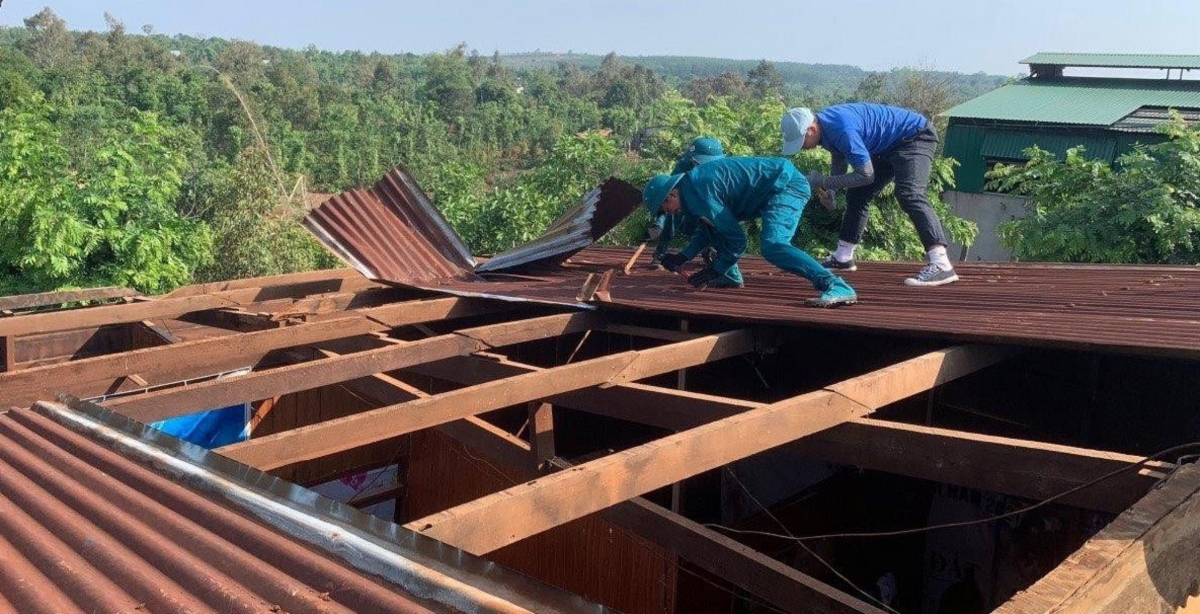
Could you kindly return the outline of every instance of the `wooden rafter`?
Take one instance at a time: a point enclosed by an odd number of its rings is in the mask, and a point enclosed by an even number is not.
[[[251,288],[264,289],[287,287],[289,292],[303,292],[292,296],[299,296],[323,293],[356,291],[374,287],[381,287],[379,283],[368,280],[355,270],[350,268],[312,271],[296,273],[190,285],[179,288],[164,296],[164,298],[178,298]]]
[[[1195,561],[1200,548],[1200,466],[1194,464],[1184,466],[1098,533],[1057,568],[995,611],[999,614],[1026,614],[1049,612],[1068,614],[1128,614],[1134,612],[1175,612],[1199,593],[1200,575]]]
[[[58,393],[66,392],[85,399],[104,394],[110,389],[113,380],[135,373],[155,386],[202,377],[254,365],[271,351],[376,332],[414,323],[450,319],[490,312],[507,307],[483,300],[452,297],[412,301],[341,314],[333,318],[276,329],[242,334],[228,337],[210,338],[33,368],[0,374],[0,406],[27,406],[36,401],[56,398]]]
[[[928,354],[812,392],[755,409],[612,455],[495,494],[409,523],[408,527],[475,554],[484,554],[529,536],[697,474],[869,414],[880,407],[999,362],[1016,353],[1012,350],[981,346],[961,346]]]
[[[283,394],[305,390],[440,359],[467,354],[484,349],[578,332],[599,324],[602,320],[594,313],[573,313],[465,329],[449,334],[349,355],[286,366],[223,380],[211,381],[134,396],[112,399],[103,405],[129,417],[146,423],[210,408],[263,399]]]
[[[221,450],[226,456],[263,470],[267,470],[352,448],[494,410],[519,404],[561,392],[607,383],[619,383],[641,379],[680,368],[746,353],[753,349],[753,338],[749,331],[737,330],[641,351],[630,351],[478,385],[345,417],[232,445]],[[499,328],[491,327],[491,333],[483,336],[504,345],[513,342],[508,333],[501,333]],[[444,338],[434,337],[402,346],[401,350]],[[377,369],[371,373],[403,368],[409,364]],[[528,336],[534,330],[523,326],[521,333]],[[430,354],[424,362],[443,357]],[[333,360],[351,359],[358,355],[350,355]],[[365,353],[396,351],[385,349]],[[517,324],[533,323],[529,320]]]
[[[1138,457],[1112,452],[862,418],[804,438],[796,451],[831,462],[1039,500],[1051,497],[1133,461]],[[764,406],[760,403],[640,384],[625,385],[554,395],[548,401],[565,407],[677,431],[685,430]],[[1113,513],[1122,512],[1154,485],[1158,477],[1150,472],[1132,472],[1061,499],[1066,504]],[[541,368],[516,362],[464,357],[413,367],[415,373],[464,384],[473,384],[533,371]],[[1151,463],[1152,470],[1169,470],[1167,463]]]
[[[131,297],[141,295],[136,291],[122,287],[104,287],[80,290],[42,293],[0,297],[0,311],[7,311],[59,305],[64,303],[97,300],[105,300]]]
[[[644,499],[637,497],[600,512],[604,519],[633,532],[715,575],[788,612],[809,612],[831,614],[858,612],[877,614],[881,611],[864,602],[736,541]],[[538,479],[542,474],[534,470],[534,452],[530,444],[476,416],[439,426],[439,430],[472,449],[488,461],[507,468],[526,480]],[[386,376],[378,375],[348,383],[356,391],[371,397],[381,404],[391,404],[429,395]]]

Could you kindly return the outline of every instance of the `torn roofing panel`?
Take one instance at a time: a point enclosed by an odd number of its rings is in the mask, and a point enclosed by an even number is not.
[[[467,248],[411,177],[401,168],[395,168],[369,190],[351,190],[333,197],[305,217],[304,224],[326,247],[370,279],[415,286],[439,279],[471,279],[475,262]]]
[[[531,263],[548,264],[559,264],[574,254],[595,242],[631,213],[641,201],[641,193],[636,187],[622,180],[611,177],[587,194],[557,219],[542,235],[530,242],[496,255],[478,266],[476,271],[480,273],[510,269]]]

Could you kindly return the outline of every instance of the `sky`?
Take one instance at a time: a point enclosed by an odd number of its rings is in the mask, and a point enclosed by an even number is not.
[[[861,0],[854,2],[813,2],[805,0],[424,0],[418,2],[361,0],[0,0],[0,25],[20,26],[25,18],[48,6],[74,30],[106,30],[104,12],[110,13],[135,34],[148,24],[158,33],[245,40],[278,47],[393,53],[439,53],[462,43],[486,55],[532,51],[604,54],[615,51],[619,56],[667,55],[854,65],[871,71],[903,67],[1010,75],[1026,73],[1018,61],[1039,51],[1200,54],[1200,0],[1146,0],[1136,3],[1113,0]]]

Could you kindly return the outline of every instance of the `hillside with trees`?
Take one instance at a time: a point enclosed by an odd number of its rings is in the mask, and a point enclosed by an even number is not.
[[[984,84],[977,77],[901,70],[883,74],[842,67],[680,58],[565,57],[479,55],[465,46],[423,56],[280,49],[249,42],[159,35],[150,26],[135,34],[111,17],[106,32],[76,32],[48,9],[27,18],[23,27],[0,30],[0,294],[100,285],[126,285],[157,293],[185,283],[271,274],[337,265],[297,223],[309,205],[306,193],[331,193],[372,183],[393,166],[407,166],[476,253],[492,253],[533,237],[578,196],[610,174],[640,185],[651,174],[668,169],[685,143],[701,133],[719,137],[734,155],[778,155],[778,117],[789,105],[817,106],[854,99],[889,101],[935,114]],[[916,258],[920,246],[887,193],[869,231],[867,258]],[[832,244],[838,215],[810,206],[796,243],[819,253]],[[608,243],[634,243],[647,222],[640,212],[609,234]],[[970,241],[974,227],[948,215],[947,230],[959,241]],[[950,182],[952,161],[939,160],[932,194]],[[827,161],[819,150],[796,157],[797,164],[814,168]]]

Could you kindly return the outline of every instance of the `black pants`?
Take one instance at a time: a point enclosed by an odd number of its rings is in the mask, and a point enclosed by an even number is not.
[[[869,185],[847,190],[847,206],[839,236],[841,240],[856,244],[860,243],[868,221],[870,201],[891,181],[895,181],[895,194],[902,209],[911,219],[926,250],[936,245],[947,245],[947,240],[940,222],[928,200],[926,194],[938,141],[936,132],[931,125],[913,136],[903,140],[890,150],[871,158],[875,176],[874,181]]]

